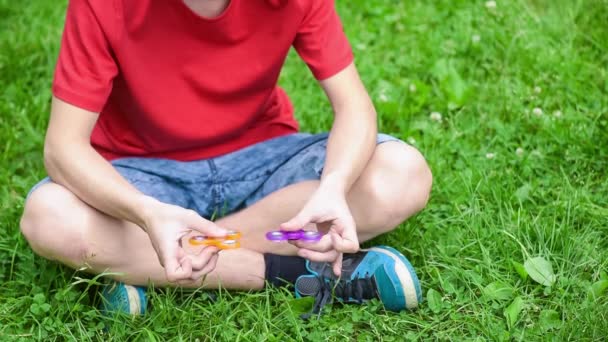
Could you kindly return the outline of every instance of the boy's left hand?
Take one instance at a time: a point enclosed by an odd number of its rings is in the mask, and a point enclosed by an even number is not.
[[[342,253],[356,253],[359,249],[359,245],[355,222],[350,211],[343,193],[321,185],[299,213],[293,218],[279,227],[284,230],[297,230],[303,228],[311,223],[316,224],[318,230],[324,234],[321,240],[315,243],[296,241],[290,242],[299,248],[298,255],[312,261],[333,263],[333,271],[338,277],[341,273],[342,263]]]

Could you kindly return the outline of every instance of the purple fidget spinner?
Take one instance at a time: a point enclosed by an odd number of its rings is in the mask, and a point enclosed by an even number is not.
[[[266,233],[266,238],[271,241],[276,242],[301,240],[305,242],[316,242],[320,240],[323,234],[313,231],[306,231],[302,230],[294,231],[285,231],[281,230],[279,231],[273,231]]]

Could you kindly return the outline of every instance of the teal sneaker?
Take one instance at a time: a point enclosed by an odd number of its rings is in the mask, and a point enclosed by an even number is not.
[[[418,278],[412,266],[405,256],[393,248],[385,246],[379,246],[353,254],[345,254],[343,259],[342,274],[339,279],[335,276],[329,263],[306,262],[307,270],[312,274],[300,276],[295,282],[296,297],[315,297],[315,303],[313,307],[312,314],[319,314],[324,306],[331,303],[334,299],[344,303],[356,303],[361,304],[373,299],[379,299],[387,310],[398,311],[409,309],[415,309],[422,300],[422,293]],[[311,314],[305,314],[302,318],[308,318]]]
[[[101,299],[100,309],[104,314],[123,313],[134,315],[142,315],[146,312],[147,304],[146,290],[142,287],[129,285],[119,282],[112,282],[112,283],[105,285],[100,295]]]

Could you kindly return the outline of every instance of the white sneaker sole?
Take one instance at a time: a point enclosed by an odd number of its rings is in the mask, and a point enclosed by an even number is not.
[[[133,315],[140,315],[142,311],[142,309],[140,303],[141,303],[139,293],[136,287],[129,285],[124,284],[126,285],[123,285],[127,293],[128,300],[130,312]]]

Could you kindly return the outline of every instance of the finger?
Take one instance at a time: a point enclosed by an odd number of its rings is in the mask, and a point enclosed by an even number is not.
[[[329,234],[327,234],[322,236],[320,240],[316,242],[308,242],[300,240],[294,240],[288,242],[299,248],[307,249],[319,252],[327,252],[334,249],[332,240]]]
[[[191,209],[188,215],[187,222],[190,229],[197,231],[201,233],[206,236],[218,237],[222,237],[227,234],[227,230],[210,221],[203,218],[197,213]]]
[[[215,268],[219,259],[219,254],[214,254],[207,265],[200,271],[204,274],[208,274],[212,272]]]
[[[284,223],[280,224],[280,229],[288,231],[298,230],[303,228],[304,227],[312,221],[312,217],[309,215],[303,210],[290,220]]]
[[[177,282],[177,281],[190,278],[192,273],[192,268],[191,261],[188,257],[178,260],[174,256],[169,258],[165,258],[165,273],[168,281],[171,282]]]
[[[341,253],[339,253],[337,257],[333,263],[333,271],[335,275],[339,277],[341,274],[342,266],[343,254]]]
[[[200,270],[192,273],[192,280],[198,281],[201,278],[207,275],[212,272],[215,268],[216,267],[219,256],[218,254],[214,254],[210,259],[203,269]]]
[[[320,262],[334,262],[338,256],[339,253],[334,250],[327,252],[318,252],[306,249],[299,249],[297,253],[300,257],[307,259],[311,261]]]
[[[344,253],[356,253],[359,249],[359,243],[354,220],[351,218],[344,220],[336,220],[329,233],[332,238],[334,248],[338,251]]]
[[[190,259],[192,260],[192,267],[194,271],[198,271],[204,268],[212,257],[215,254],[220,250],[214,246],[209,246],[203,248],[199,253],[194,255],[190,255]]]
[[[357,238],[353,241],[340,235],[334,231],[330,231],[330,235],[332,239],[332,242],[334,249],[342,253],[355,253],[359,251],[360,247]]]

